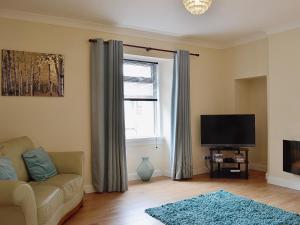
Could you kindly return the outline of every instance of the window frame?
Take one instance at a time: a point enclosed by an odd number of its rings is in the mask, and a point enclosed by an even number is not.
[[[159,93],[158,88],[158,67],[157,69],[158,62],[153,62],[141,60],[130,59],[124,58],[123,61],[123,65],[126,63],[146,65],[150,65],[151,67],[151,78],[146,78],[140,79],[137,77],[127,76],[123,75],[123,82],[131,82],[148,83],[153,83],[153,97],[138,97],[140,98],[132,97],[125,97],[125,94],[124,97],[124,102],[127,101],[150,101],[154,102],[153,107],[154,105],[154,136],[150,137],[130,138],[126,138],[126,142],[132,145],[139,144],[152,144],[158,141],[161,142],[160,137],[158,137],[159,131],[160,130],[158,122],[158,118],[159,114],[158,109],[158,97]]]
[[[158,101],[158,87],[157,82],[158,84],[157,72],[157,68],[158,62],[152,62],[139,60],[127,59],[123,59],[123,64],[125,63],[149,65],[151,65],[152,69],[151,70],[151,78],[146,78],[140,79],[136,77],[127,76],[123,76],[123,82],[136,82],[150,84],[148,83],[153,83],[153,88],[155,92],[152,98],[138,98],[128,97],[124,97],[124,101]]]

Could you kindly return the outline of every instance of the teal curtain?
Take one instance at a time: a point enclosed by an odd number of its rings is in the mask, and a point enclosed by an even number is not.
[[[190,72],[190,66],[189,53],[188,51],[178,50],[175,56],[174,65],[174,70],[172,88],[171,120],[171,150],[172,178],[175,180],[186,179],[191,178],[193,174],[192,169],[192,153],[191,138],[190,115],[190,78],[189,80]]]
[[[91,131],[92,138],[91,142],[92,152],[91,158],[92,162],[92,182],[94,187],[97,192],[123,192],[128,189],[125,141],[124,108],[123,77],[123,42],[114,40],[106,42],[101,39],[98,39],[91,43]]]

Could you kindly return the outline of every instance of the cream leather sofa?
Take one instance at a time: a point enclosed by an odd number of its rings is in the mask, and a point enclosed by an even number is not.
[[[35,148],[30,139],[26,137],[21,137],[1,143],[0,144],[0,155],[10,157],[18,176],[18,181],[0,181],[0,224],[7,225],[54,225],[61,224],[78,209],[82,206],[83,192],[83,179],[82,175],[83,165],[83,152],[51,152],[49,154],[58,171],[58,175],[54,176],[43,182],[31,182],[21,155],[25,151]]]

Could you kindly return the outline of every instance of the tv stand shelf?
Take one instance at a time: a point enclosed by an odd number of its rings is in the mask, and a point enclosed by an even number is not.
[[[249,174],[248,171],[248,153],[249,149],[247,148],[227,148],[223,147],[225,148],[210,148],[210,177],[213,178],[241,178],[248,179]],[[231,162],[216,162],[214,159],[214,154],[219,154],[223,152],[227,152],[238,153],[238,154],[243,153],[245,158],[244,162],[235,162],[237,161]],[[226,165],[230,165],[230,167],[225,167],[224,164]],[[241,165],[243,165],[244,169],[242,171]]]

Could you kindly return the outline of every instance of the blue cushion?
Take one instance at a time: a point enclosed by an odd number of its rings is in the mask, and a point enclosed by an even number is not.
[[[17,175],[15,170],[10,159],[6,157],[0,157],[0,180],[17,180]]]
[[[23,152],[22,156],[24,160],[29,174],[32,179],[36,181],[43,181],[53,176],[57,175],[57,171],[54,165],[46,151],[41,147],[38,148],[24,153]]]

